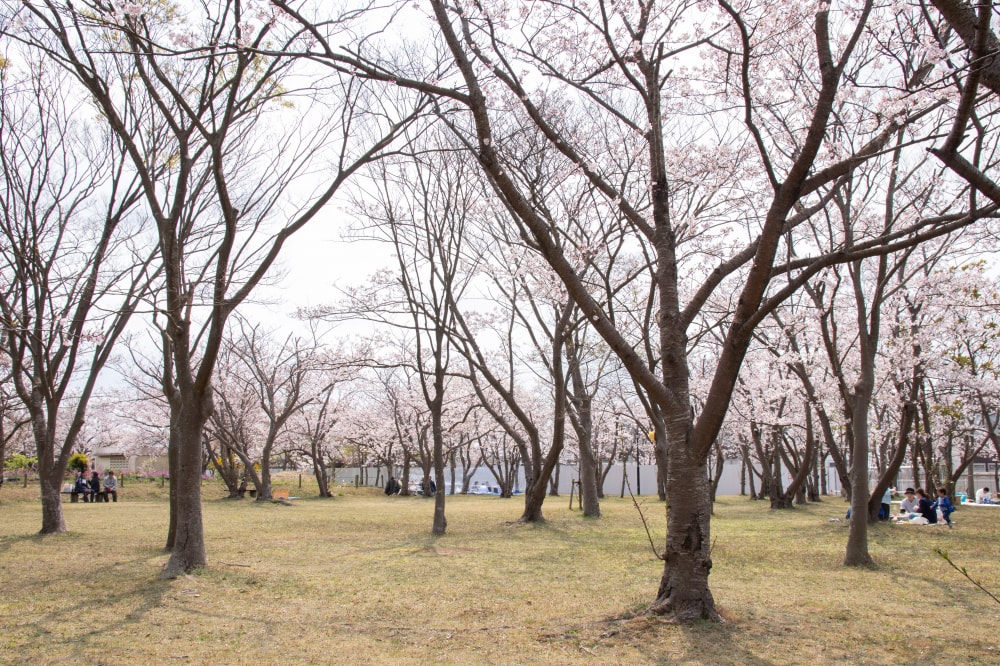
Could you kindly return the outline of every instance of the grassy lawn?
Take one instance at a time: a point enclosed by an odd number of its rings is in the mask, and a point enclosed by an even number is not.
[[[652,555],[638,515],[627,499],[610,498],[602,501],[603,519],[585,520],[560,497],[547,502],[546,525],[515,525],[521,501],[476,496],[448,498],[448,535],[430,537],[432,502],[417,498],[388,498],[370,489],[346,490],[335,499],[296,498],[290,505],[223,500],[221,487],[206,484],[204,505],[209,567],[173,581],[157,580],[169,512],[159,483],[127,482],[118,504],[65,504],[68,535],[37,537],[41,521],[35,489],[4,485],[0,499],[0,664],[295,664],[400,662],[446,664],[830,664],[1000,664],[1000,607],[932,553],[940,546],[994,593],[1000,593],[1000,508],[964,508],[955,514],[956,527],[875,526],[870,536],[876,570],[854,570],[841,567],[846,534],[843,503],[835,499],[786,512],[771,512],[765,504],[731,496],[718,502],[713,523],[713,593],[728,622],[679,627],[634,614],[654,598],[662,566]],[[661,503],[644,504],[660,543],[664,526]],[[286,479],[293,495],[310,493]]]

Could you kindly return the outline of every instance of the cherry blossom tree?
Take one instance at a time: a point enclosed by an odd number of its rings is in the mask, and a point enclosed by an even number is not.
[[[992,55],[1000,46],[992,21],[996,10],[991,1],[974,5],[964,0],[930,0],[937,12],[924,11],[924,15],[937,42],[938,57],[946,63],[948,70],[946,78],[958,89],[960,97],[949,132],[944,140],[930,150],[940,161],[995,204],[1000,205],[1000,187],[990,172],[997,164],[997,154],[990,146],[995,140],[995,132],[990,119],[1000,88],[1000,69]],[[993,94],[980,94],[983,87]]]
[[[549,481],[559,461],[566,442],[567,396],[565,365],[565,348],[574,321],[575,309],[565,296],[549,292],[544,281],[551,276],[542,266],[537,274],[530,270],[531,263],[501,250],[504,260],[492,263],[496,270],[489,271],[490,293],[498,309],[489,316],[468,316],[460,310],[456,314],[456,348],[469,364],[466,379],[470,382],[481,404],[505,434],[499,441],[505,445],[508,441],[518,448],[518,460],[525,470],[524,509],[520,518],[521,522],[538,522],[544,519],[542,510]],[[496,340],[496,348],[486,347],[485,340]],[[506,445],[497,449],[495,438],[493,451],[506,451]],[[521,335],[531,341],[526,344],[518,342]],[[542,416],[546,410],[552,415],[548,420]],[[546,448],[544,441],[548,433],[550,443]],[[505,460],[513,460],[513,456],[505,454]]]
[[[0,316],[4,322],[0,348],[8,366],[10,385],[29,416],[37,454],[42,510],[41,534],[66,532],[60,493],[68,458],[76,448],[97,383],[131,317],[141,305],[157,272],[152,265],[153,253],[143,247],[141,214],[136,211],[141,192],[137,178],[129,173],[123,139],[107,131],[98,117],[92,115],[70,77],[41,61],[37,53],[26,50],[10,56],[24,58],[15,66],[10,59],[3,63],[0,79],[0,166],[4,175],[0,189]]]
[[[290,422],[289,431],[294,443],[290,446],[303,458],[309,461],[317,481],[320,497],[331,497],[329,470],[334,463],[334,440],[342,421],[349,412],[353,392],[349,385],[359,369],[343,360],[356,358],[354,351],[345,353],[341,347],[335,351],[329,350],[323,354],[322,372],[313,377],[307,389],[312,395],[312,399],[305,403],[300,411]],[[391,458],[391,449],[386,456]]]
[[[10,385],[10,366],[3,363],[3,357],[0,357],[0,465],[4,465],[8,456],[8,445],[14,441],[24,431],[31,421],[23,405],[9,389]],[[4,469],[0,469],[1,476]]]
[[[997,456],[998,428],[996,415],[1000,404],[1000,388],[996,376],[997,334],[996,308],[999,296],[995,279],[981,260],[934,272],[920,293],[924,301],[926,325],[920,343],[928,349],[925,355],[927,367],[919,401],[922,423],[927,435],[923,445],[913,452],[914,479],[920,478],[915,470],[923,468],[926,486],[944,488],[954,494],[956,481],[963,473],[967,474],[968,490],[975,490],[972,462],[986,450]]]
[[[410,365],[419,382],[429,421],[416,428],[416,443],[424,463],[425,493],[430,496],[430,480],[433,473],[435,506],[432,533],[438,535],[446,532],[444,467],[447,457],[445,413],[448,406],[452,351],[450,331],[455,327],[455,313],[473,273],[476,259],[465,250],[466,230],[481,192],[474,173],[460,161],[446,159],[451,148],[431,132],[422,140],[411,144],[418,153],[410,160],[384,161],[372,176],[374,186],[365,189],[355,201],[362,221],[353,233],[391,246],[397,270],[378,272],[365,287],[349,291],[345,303],[319,316],[355,315],[403,331],[411,345],[412,360],[401,360]],[[434,169],[427,168],[423,154],[444,156]]]
[[[840,192],[854,169],[881,154],[901,128],[913,128],[914,141],[924,136],[916,123],[941,104],[939,96],[919,94],[934,61],[924,58],[881,59],[883,44],[875,38],[884,25],[897,42],[911,36],[893,28],[893,11],[865,1],[848,13],[812,3],[743,5],[674,2],[627,5],[604,3],[543,3],[513,20],[506,5],[451,3],[441,0],[430,3],[434,24],[451,55],[458,81],[442,76],[439,68],[422,77],[399,71],[377,53],[336,53],[321,38],[313,56],[340,68],[351,62],[357,73],[436,94],[448,107],[468,112],[450,125],[464,138],[528,244],[551,265],[586,318],[617,355],[663,415],[663,437],[657,437],[658,462],[665,466],[670,506],[663,578],[651,610],[682,620],[718,617],[708,585],[710,493],[706,467],[755,328],[767,314],[826,266],[890,252],[947,233],[993,212],[989,207],[911,220],[890,232],[870,227],[833,251],[807,244],[795,255],[780,250],[797,242],[796,232]],[[634,243],[648,247],[653,262],[659,363],[653,370],[579,273],[559,239],[564,231],[539,212],[541,202],[512,167],[526,159],[514,137],[526,130],[540,134],[616,210]],[[723,343],[697,418],[692,417],[688,332],[701,316],[708,326],[721,326]],[[712,193],[713,202],[725,202],[691,217],[675,217],[674,198],[684,191]],[[728,311],[706,309],[711,297],[732,292]],[[622,168],[629,161],[641,160],[641,171]],[[893,85],[868,88],[872,77]],[[585,113],[566,114],[566,108],[586,109]]]
[[[171,555],[161,575],[169,578],[207,563],[200,506],[203,427],[212,412],[212,379],[227,319],[271,270],[288,238],[315,217],[356,171],[385,152],[422,104],[399,96],[397,105],[370,97],[368,87],[351,78],[328,79],[319,87],[313,80],[296,89],[296,58],[259,53],[265,45],[293,52],[302,32],[267,3],[222,0],[199,6],[184,15],[161,5],[124,5],[98,0],[81,3],[33,2],[5,3],[7,17],[19,24],[14,36],[70,71],[85,88],[130,158],[130,165],[142,185],[144,203],[154,223],[165,286],[156,306],[156,324],[161,330],[164,365],[162,386],[171,408],[171,522],[166,541]],[[318,190],[289,189],[305,175],[329,166],[328,183]]]
[[[241,459],[246,474],[255,485],[257,501],[271,501],[271,461],[276,445],[288,436],[288,421],[317,397],[307,390],[311,380],[323,370],[320,354],[320,344],[315,336],[310,340],[290,334],[281,342],[258,324],[250,324],[239,318],[239,331],[230,335],[221,354],[229,357],[229,362],[220,361],[221,376],[215,381],[217,401],[227,406],[225,411],[233,415],[232,423],[240,429],[227,438],[224,427],[215,429],[218,436],[243,445],[226,447]],[[231,387],[238,401],[231,401],[226,393]],[[257,429],[245,427],[255,422],[262,426]],[[230,405],[242,405],[244,409],[230,409]],[[251,457],[250,450],[256,451],[258,455]]]

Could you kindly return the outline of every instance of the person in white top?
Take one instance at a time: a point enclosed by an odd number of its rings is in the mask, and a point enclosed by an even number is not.
[[[993,504],[992,497],[989,487],[984,487],[976,492],[976,503],[981,504]]]
[[[112,497],[114,502],[117,502],[117,482],[113,470],[108,470],[103,480],[103,484],[104,488],[103,497],[105,503],[109,502],[109,495]]]

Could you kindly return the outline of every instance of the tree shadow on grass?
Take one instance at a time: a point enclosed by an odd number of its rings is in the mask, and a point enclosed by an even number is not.
[[[163,599],[170,589],[169,583],[152,579],[138,579],[122,576],[120,570],[147,567],[150,553],[144,553],[140,558],[127,562],[117,561],[103,565],[98,564],[79,580],[54,580],[49,584],[67,587],[59,604],[33,617],[22,617],[20,622],[13,622],[10,627],[31,643],[44,643],[52,640],[52,635],[69,636],[68,640],[82,649],[106,633],[128,631],[130,626],[141,626],[151,610],[162,605]],[[98,550],[92,542],[82,542],[88,548],[79,555],[85,558],[100,558]],[[122,582],[95,589],[87,580],[117,580]],[[119,609],[123,606],[128,609],[122,614]],[[0,538],[0,548],[4,540]]]
[[[528,522],[519,520],[506,521],[501,524],[502,527],[513,530],[532,530],[539,531],[550,536],[551,538],[567,542],[580,540],[582,534],[571,527],[553,520],[545,520],[534,522]],[[589,520],[599,520],[597,519],[586,519]]]
[[[693,662],[723,665],[773,666],[786,661],[766,659],[749,650],[744,644],[745,628],[732,621],[722,623],[703,621],[686,624],[676,624],[641,611],[630,613],[598,621],[568,625],[550,630],[539,637],[540,642],[572,645],[581,652],[597,658],[634,651],[643,655],[651,663],[668,665]]]
[[[66,532],[51,534],[41,534],[37,532],[15,535],[4,535],[0,536],[0,556],[4,555],[14,546],[20,544],[31,543],[39,546],[52,539],[72,539],[81,540],[86,536],[81,532],[68,531]]]
[[[39,543],[44,537],[38,534],[23,534],[21,535],[4,535],[0,536],[0,554],[5,554],[10,548],[16,544],[31,542]]]

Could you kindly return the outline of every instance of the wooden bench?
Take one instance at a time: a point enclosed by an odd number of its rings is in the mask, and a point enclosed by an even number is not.
[[[69,495],[71,503],[75,503],[79,502],[79,495],[83,493],[77,493],[74,489],[67,489],[65,488],[61,490],[62,495],[63,494]],[[91,501],[93,501],[92,494],[91,496]]]
[[[272,499],[283,499],[287,500],[291,492],[287,489],[272,489]],[[240,488],[237,496],[241,498],[248,494],[250,498],[256,498],[257,490],[254,488],[246,488],[244,489]]]

